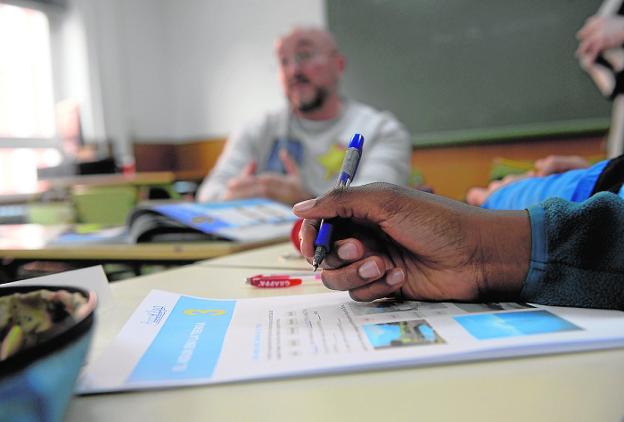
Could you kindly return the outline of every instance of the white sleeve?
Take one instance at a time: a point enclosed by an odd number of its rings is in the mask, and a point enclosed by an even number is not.
[[[197,202],[217,201],[222,199],[225,191],[226,185],[230,179],[240,174],[245,166],[258,156],[254,152],[255,141],[258,134],[257,128],[248,126],[242,130],[235,132],[229,137],[221,154],[214,168],[204,179],[198,189],[196,195]]]
[[[400,122],[388,113],[384,113],[382,120],[375,135],[365,140],[363,157],[354,180],[354,185],[361,185],[381,181],[403,186],[407,186],[411,167],[411,139],[409,134]]]

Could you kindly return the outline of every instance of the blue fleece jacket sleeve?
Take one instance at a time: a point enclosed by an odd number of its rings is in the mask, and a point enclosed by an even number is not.
[[[624,200],[613,193],[602,192],[581,203],[573,203],[557,198],[550,199],[529,208],[532,237],[532,249],[530,267],[521,295],[523,301],[553,305],[618,309],[624,310]]]

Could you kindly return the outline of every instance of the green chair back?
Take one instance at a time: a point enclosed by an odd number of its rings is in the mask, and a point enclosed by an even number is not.
[[[137,202],[137,189],[132,186],[107,186],[105,187],[83,187],[74,191],[72,195],[78,223],[96,224],[116,226],[125,224],[128,213],[133,209]]]

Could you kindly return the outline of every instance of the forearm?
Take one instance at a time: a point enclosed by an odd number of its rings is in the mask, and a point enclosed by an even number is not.
[[[196,196],[196,201],[215,201],[222,200],[227,190],[226,186],[230,180],[240,175],[241,171],[254,160],[253,138],[243,134],[235,134],[227,142],[224,149],[220,155],[215,166],[207,177],[203,181],[198,189]]]

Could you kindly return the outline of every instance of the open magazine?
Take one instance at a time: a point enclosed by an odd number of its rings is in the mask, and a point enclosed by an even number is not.
[[[353,302],[345,292],[311,295],[272,297],[236,300],[216,300],[153,290],[146,297],[102,356],[88,365],[79,380],[77,392],[83,394],[116,391],[183,386],[406,366],[597,349],[624,346],[624,312],[603,310],[542,306],[520,303],[446,303],[393,300],[389,299],[368,303]]]
[[[261,241],[288,237],[296,218],[288,206],[271,200],[258,198],[231,201],[199,203],[191,202],[167,203],[142,203],[134,209],[128,218],[129,242],[167,241],[185,241],[217,239],[239,241]]]

